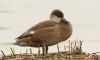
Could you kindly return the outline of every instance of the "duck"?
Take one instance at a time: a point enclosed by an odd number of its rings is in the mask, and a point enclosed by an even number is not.
[[[33,26],[29,29],[23,33],[23,34],[16,38],[16,40],[15,44],[20,46],[24,46],[37,47],[42,47],[42,52],[43,54],[47,54],[48,52],[48,47],[53,45],[57,44],[66,40],[72,35],[72,29],[73,31],[71,22],[69,22],[66,18],[65,20],[64,15],[62,11],[58,9],[54,9],[51,13],[50,15],[50,19],[39,23]]]

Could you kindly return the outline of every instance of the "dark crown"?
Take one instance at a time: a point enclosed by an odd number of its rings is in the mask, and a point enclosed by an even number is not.
[[[64,17],[63,12],[57,9],[56,9],[52,11],[51,15],[54,15],[61,18]]]

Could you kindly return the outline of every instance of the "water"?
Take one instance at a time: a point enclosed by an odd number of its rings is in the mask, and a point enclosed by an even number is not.
[[[26,49],[32,47],[21,47],[13,45],[11,44],[15,42],[15,38],[22,34],[25,31],[32,26],[38,23],[39,22],[49,19],[49,16],[52,10],[55,9],[59,9],[63,11],[65,15],[65,18],[72,22],[73,26],[73,35],[66,41],[59,44],[60,45],[60,49],[61,51],[64,50],[63,46],[66,45],[68,45],[68,40],[73,40],[71,41],[78,40],[83,40],[83,51],[90,52],[96,52],[100,51],[100,33],[100,1],[98,0],[74,0],[76,1],[70,0],[42,0],[44,1],[38,0],[0,0],[0,50],[3,50],[6,54],[10,54],[10,48],[8,47],[14,47],[16,51],[16,53],[19,53],[20,51],[25,52]],[[53,46],[49,47],[49,52],[53,52],[57,51],[56,46]],[[37,48],[33,48],[33,53],[37,53]]]

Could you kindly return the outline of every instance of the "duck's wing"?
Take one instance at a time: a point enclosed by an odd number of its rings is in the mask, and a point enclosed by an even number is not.
[[[40,23],[32,27],[25,32],[20,36],[15,39],[20,39],[24,38],[31,37],[34,32],[41,29],[52,27],[56,25],[57,23],[53,21],[43,21],[45,22],[40,22]]]
[[[59,34],[60,32],[59,33],[57,29],[53,27],[50,27],[48,28],[41,29],[35,32],[32,36],[32,41],[35,42],[44,42],[52,40],[57,40],[55,39],[59,36],[57,35],[61,35]]]
[[[22,35],[17,38],[18,39],[27,38],[28,37],[32,37],[32,35],[36,36],[36,35],[40,36],[42,33],[44,35],[45,33],[45,35],[54,31],[53,27],[47,27],[49,28],[44,28],[34,31],[27,31],[22,34]]]

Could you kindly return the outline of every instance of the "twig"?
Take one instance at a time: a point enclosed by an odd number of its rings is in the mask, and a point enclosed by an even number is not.
[[[38,50],[38,54],[40,57],[40,44]]]
[[[69,42],[69,60],[70,58],[70,52],[71,54],[70,49],[70,39]]]
[[[22,54],[20,50],[20,55],[22,59]]]
[[[30,50],[31,57],[34,58],[33,55],[31,47],[29,50]]]
[[[66,46],[64,44],[64,49],[66,53],[67,51],[66,50]]]
[[[73,47],[73,43],[71,41],[71,52],[72,54]]]
[[[60,51],[59,50],[59,46],[57,42],[57,46],[58,54]]]
[[[28,52],[27,48],[26,51],[26,57],[28,53]]]
[[[15,55],[14,49],[13,49],[10,47],[12,54],[12,56],[16,56]]]
[[[1,51],[1,52],[3,56],[3,57],[7,57],[6,56],[2,50]]]

